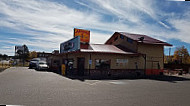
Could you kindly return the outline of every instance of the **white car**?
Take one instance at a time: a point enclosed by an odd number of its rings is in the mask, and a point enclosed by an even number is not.
[[[38,61],[36,65],[36,70],[48,70],[49,66],[48,66],[46,61]]]

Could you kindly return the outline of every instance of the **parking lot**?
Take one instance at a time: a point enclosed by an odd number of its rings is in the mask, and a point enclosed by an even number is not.
[[[12,67],[0,73],[0,104],[15,105],[47,105],[52,106],[52,105],[85,106],[99,105],[102,106],[132,106],[145,106],[149,105],[154,106],[166,105],[179,106],[179,105],[186,106],[190,105],[189,97],[190,98],[190,75],[179,76],[175,76],[154,78],[153,77],[141,79],[119,79],[115,80],[109,79],[94,80],[80,79],[71,79],[51,72],[41,71],[37,71],[33,69],[29,69],[26,67]]]

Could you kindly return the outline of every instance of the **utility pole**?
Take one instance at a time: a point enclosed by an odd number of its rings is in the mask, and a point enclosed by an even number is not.
[[[170,57],[171,49],[171,48],[169,48],[169,55]]]
[[[171,53],[171,48],[169,48],[169,62],[171,62],[171,55],[170,57]]]

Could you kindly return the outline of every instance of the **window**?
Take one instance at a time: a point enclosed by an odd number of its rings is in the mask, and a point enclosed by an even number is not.
[[[127,64],[128,63],[128,59],[116,59],[116,66],[123,66]]]
[[[133,40],[129,38],[127,38],[127,42],[131,43],[132,45],[133,41]]]
[[[124,39],[124,36],[122,35],[119,36],[121,37],[119,38]]]
[[[111,60],[104,60],[98,59],[96,60],[95,61],[95,69],[110,69],[110,66]]]
[[[42,61],[38,63],[42,65],[44,64],[48,64],[47,63]]]

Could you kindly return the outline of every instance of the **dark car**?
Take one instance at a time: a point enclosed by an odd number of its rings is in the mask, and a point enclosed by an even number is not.
[[[31,60],[29,64],[29,68],[32,69],[32,68],[36,68],[36,65],[39,60],[40,62],[40,59],[39,58],[35,58]]]

